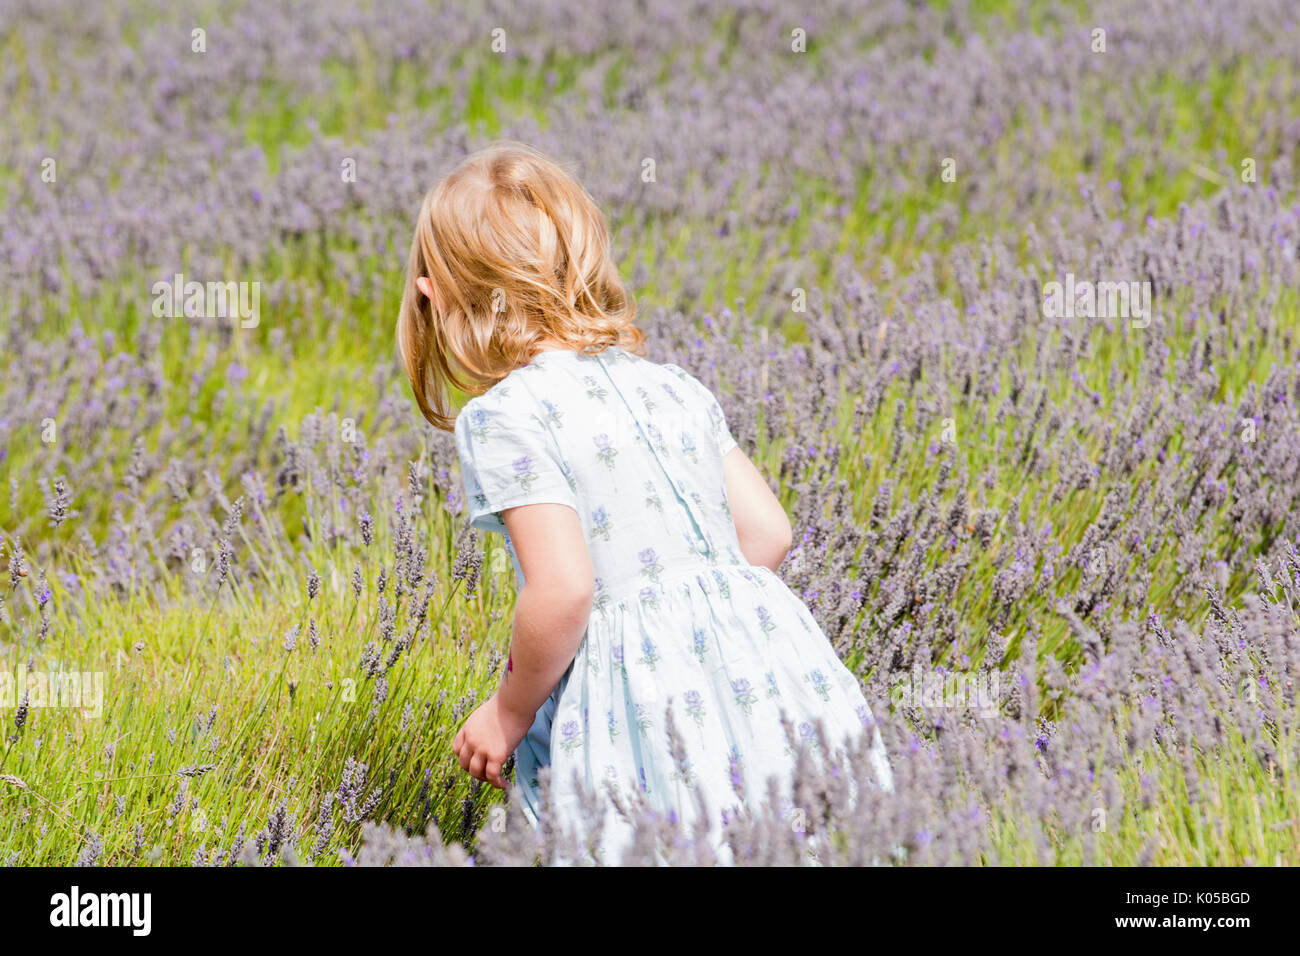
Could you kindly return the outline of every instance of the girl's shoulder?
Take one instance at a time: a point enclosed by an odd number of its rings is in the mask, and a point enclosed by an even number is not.
[[[526,420],[528,416],[527,407],[529,403],[527,393],[518,387],[518,382],[514,380],[521,370],[515,370],[480,395],[470,398],[461,409],[455,421],[455,430],[458,440],[465,434],[469,434],[479,442],[485,441],[491,432],[510,428],[520,420]]]
[[[686,395],[709,406],[716,404],[717,398],[713,390],[704,384],[698,377],[677,364],[671,363],[664,363],[653,367],[662,371],[666,380],[665,390],[670,391],[676,386],[674,380],[679,383]]]
[[[546,417],[554,414],[553,403],[547,396],[554,394],[554,383],[542,380],[550,377],[540,365],[533,364],[515,369],[481,394],[470,399],[462,407],[455,421],[454,429],[458,445],[463,449],[485,444],[494,437],[499,438],[522,432],[540,430]]]

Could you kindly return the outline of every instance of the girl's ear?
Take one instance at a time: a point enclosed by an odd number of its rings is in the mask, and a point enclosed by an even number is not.
[[[428,277],[424,276],[420,276],[416,278],[417,288],[434,304],[435,308],[438,307],[438,301],[436,297],[434,288]]]

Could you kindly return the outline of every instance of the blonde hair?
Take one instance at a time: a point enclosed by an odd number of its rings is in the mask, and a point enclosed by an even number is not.
[[[644,335],[634,324],[635,300],[624,287],[610,253],[610,235],[601,212],[587,192],[555,162],[524,144],[500,142],[472,154],[428,192],[422,203],[411,248],[397,331],[400,350],[421,413],[433,426],[450,431],[454,424],[448,385],[475,396],[531,360],[542,343],[593,354],[615,344],[639,354],[644,350]],[[439,302],[435,305],[415,284],[421,275],[429,279]]]

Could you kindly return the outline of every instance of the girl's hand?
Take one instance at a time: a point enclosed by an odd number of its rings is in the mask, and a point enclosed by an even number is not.
[[[477,779],[503,790],[508,786],[502,774],[503,764],[514,752],[529,731],[533,718],[527,718],[502,706],[498,695],[494,694],[490,699],[476,709],[468,718],[454,740],[453,747],[461,768]]]

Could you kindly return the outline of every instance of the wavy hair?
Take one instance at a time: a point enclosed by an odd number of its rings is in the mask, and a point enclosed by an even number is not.
[[[434,426],[447,431],[455,427],[448,386],[471,395],[480,394],[518,367],[527,364],[543,345],[595,354],[614,344],[642,355],[645,335],[633,324],[637,304],[624,286],[610,254],[610,237],[604,218],[589,194],[562,167],[532,147],[505,141],[475,152],[430,190],[422,202],[410,252],[406,282],[397,325],[398,343],[420,412]],[[436,296],[430,301],[415,284],[420,276],[428,277]]]

